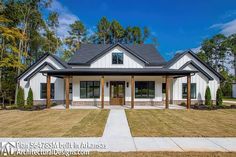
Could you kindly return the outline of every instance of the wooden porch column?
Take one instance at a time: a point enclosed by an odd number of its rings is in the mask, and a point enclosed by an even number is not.
[[[46,102],[47,108],[50,108],[51,102],[50,98],[51,100],[51,76],[49,75],[47,75],[47,97]]]
[[[191,101],[191,75],[187,75],[187,109],[190,109]]]
[[[69,109],[69,102],[70,104],[69,99],[69,76],[66,76],[65,79],[65,85],[66,99],[66,109]]]
[[[169,87],[170,89],[169,82],[169,76],[166,76],[166,82],[165,80],[166,84],[166,94],[165,107],[167,110],[169,107]]]
[[[131,109],[135,108],[134,107],[134,87],[135,89],[134,84],[134,76],[131,76]]]
[[[101,108],[104,109],[104,76],[102,76],[101,79],[101,84],[102,88],[101,93],[102,91],[101,98]]]

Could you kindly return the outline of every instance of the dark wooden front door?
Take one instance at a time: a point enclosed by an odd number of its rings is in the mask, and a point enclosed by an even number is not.
[[[125,81],[111,81],[110,84],[110,105],[124,105],[125,103]]]

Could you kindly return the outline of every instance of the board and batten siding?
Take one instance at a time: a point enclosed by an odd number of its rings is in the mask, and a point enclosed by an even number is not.
[[[106,53],[91,63],[90,67],[93,68],[141,68],[145,67],[145,64],[139,59],[135,56],[128,52],[122,48],[118,46],[117,46]],[[123,53],[123,64],[112,64],[112,53]]]
[[[56,68],[59,69],[63,69],[64,67],[53,58],[54,57],[49,56],[47,57],[31,70],[24,75],[20,80],[20,86],[24,89],[25,99],[26,101],[28,94],[28,92],[30,88],[32,89],[33,93],[34,100],[46,100],[40,98],[40,84],[42,83],[46,83],[46,76],[45,76],[41,73],[39,73],[39,72],[32,77],[29,81],[24,81],[25,78],[33,72],[44,63],[47,62],[51,64]],[[54,83],[55,91],[55,96],[54,100],[64,100],[64,80],[59,78],[51,77],[51,83]],[[41,71],[46,70],[52,70],[50,66],[46,65]]]
[[[110,101],[110,81],[125,81],[125,101],[131,101],[131,76],[104,76],[105,85],[104,86],[104,101]],[[72,95],[73,101],[92,101],[96,102],[101,100],[101,81],[100,84],[100,98],[92,99],[94,98],[80,98],[80,81],[100,81],[102,77],[98,76],[73,76],[73,97]],[[137,102],[140,101],[162,101],[162,77],[158,76],[151,76],[153,77],[147,76],[136,76],[134,77],[135,81],[155,81],[155,98],[151,99],[137,98],[133,99]],[[128,82],[129,86],[127,88],[127,84]],[[107,85],[108,82],[108,87]]]
[[[187,62],[192,60],[194,62],[212,77],[215,80],[208,80],[203,74],[199,72],[195,74],[195,75],[191,77],[191,83],[196,83],[196,99],[194,100],[205,100],[205,91],[208,85],[211,91],[212,100],[216,100],[216,92],[219,87],[220,83],[220,82],[219,78],[206,67],[191,55],[191,54],[188,53],[181,58],[174,64],[169,68],[172,69],[178,69],[182,66]],[[185,100],[183,99],[182,98],[182,85],[183,83],[187,83],[187,78],[185,77],[181,78],[180,78],[173,80],[173,100]],[[189,65],[183,70],[196,70],[193,66]]]

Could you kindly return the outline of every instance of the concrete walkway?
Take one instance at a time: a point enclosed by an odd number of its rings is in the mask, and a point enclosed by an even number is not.
[[[236,104],[236,101],[230,100],[223,100],[223,103]]]
[[[130,130],[126,116],[124,109],[111,109],[109,114],[105,128],[101,141],[103,143],[107,146],[107,151],[117,152],[122,151],[136,151],[136,150],[133,138],[132,138]]]

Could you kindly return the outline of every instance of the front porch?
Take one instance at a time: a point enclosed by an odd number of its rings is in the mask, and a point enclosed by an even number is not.
[[[44,71],[41,73],[47,73],[47,107],[50,108],[51,106],[51,100],[50,95],[51,89],[51,77],[56,77],[64,79],[65,88],[65,107],[62,104],[59,108],[84,108],[101,108],[101,109],[113,107],[113,105],[122,105],[123,108],[132,108],[141,109],[145,108],[158,109],[178,108],[177,106],[171,107],[169,106],[173,101],[173,91],[171,91],[171,84],[173,80],[182,77],[186,77],[187,90],[186,103],[186,108],[189,109],[191,102],[190,90],[191,86],[191,75],[197,72],[196,71],[192,71],[169,69],[154,68],[136,69],[121,69],[123,68],[115,69],[107,69],[83,68],[77,69],[65,69]],[[69,85],[71,81],[73,84],[73,92],[72,99],[70,102],[70,94]],[[165,87],[165,94],[162,93],[163,83]],[[96,105],[86,106],[90,103],[94,103]]]
[[[140,106],[134,106],[133,110],[134,109],[138,109],[136,110],[141,109],[166,109],[165,105],[163,104],[164,105],[152,106],[147,106],[147,105],[145,106],[141,105],[143,106],[138,105]],[[131,106],[125,105],[118,106],[116,105],[106,105],[105,104],[104,109],[131,109]],[[69,105],[69,108],[72,109],[87,109],[85,110],[90,109],[101,109],[101,107],[97,106],[79,106]],[[185,107],[173,104],[170,104],[169,107],[169,109],[180,110],[178,109],[182,110],[180,109],[185,109]],[[60,105],[59,105],[51,107],[51,109],[58,109],[58,110],[62,109],[66,109],[66,104],[62,104]]]

